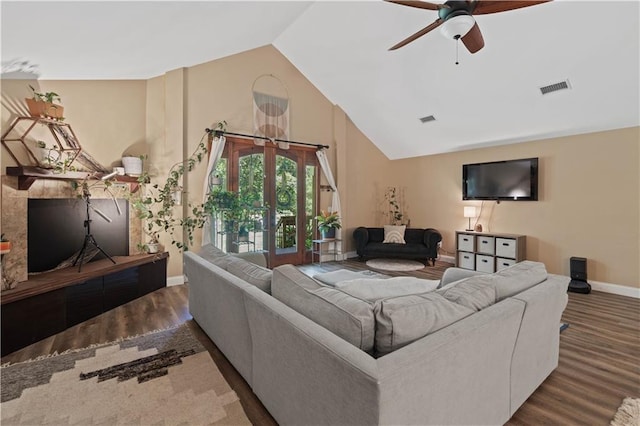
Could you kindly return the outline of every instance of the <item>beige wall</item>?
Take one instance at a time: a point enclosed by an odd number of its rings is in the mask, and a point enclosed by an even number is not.
[[[67,120],[73,127],[82,145],[99,161],[108,166],[118,162],[123,151],[149,154],[148,168],[160,183],[171,165],[194,151],[204,134],[204,129],[226,119],[230,131],[252,133],[252,107],[251,90],[255,80],[265,74],[272,74],[284,83],[291,102],[291,139],[330,145],[328,156],[341,192],[345,246],[346,250],[353,250],[350,235],[356,226],[382,225],[383,194],[387,187],[394,186],[404,191],[406,211],[413,227],[435,227],[443,233],[445,251],[455,251],[454,231],[466,227],[462,206],[481,203],[461,201],[461,166],[465,163],[529,157],[540,157],[540,202],[485,202],[481,223],[489,231],[527,234],[528,258],[545,262],[552,273],[568,274],[569,256],[588,257],[589,279],[635,287],[639,287],[640,193],[640,160],[638,128],[626,129],[402,160],[390,161],[357,128],[340,108],[331,104],[297,69],[271,45],[193,67],[171,71],[163,76],[145,81],[2,81],[2,125],[4,130],[14,114],[22,114],[23,98],[31,93],[26,84],[37,83],[42,91],[54,90],[61,94]],[[201,199],[205,167],[203,163],[185,181],[186,199],[198,203]],[[168,275],[182,274],[181,256],[171,248]],[[323,191],[320,207],[327,208],[331,202],[331,194]],[[2,150],[2,167],[13,164]]]
[[[405,187],[412,226],[438,228],[443,234],[443,248],[452,254],[455,250],[455,230],[466,229],[468,222],[462,215],[463,205],[481,206],[481,202],[461,201],[461,164],[468,163],[534,157],[540,157],[539,202],[485,202],[480,221],[486,231],[522,234],[527,235],[527,258],[544,262],[550,272],[569,276],[569,258],[573,256],[588,258],[588,278],[592,280],[640,288],[640,211],[638,194],[640,190],[639,128],[624,129],[438,155],[394,161],[392,167],[394,173]]]
[[[206,136],[205,129],[214,127],[217,122],[225,120],[228,124],[227,130],[247,134],[253,134],[253,111],[252,88],[256,79],[264,75],[273,75],[282,82],[290,100],[290,139],[333,146],[333,105],[285,58],[273,46],[266,46],[192,67],[169,72],[164,76],[149,80],[147,86],[147,139],[152,145],[150,161],[154,170],[158,171],[158,182],[162,184],[162,178],[174,162],[187,157],[196,150],[197,146]],[[185,194],[182,213],[188,208],[188,203],[200,203],[202,199],[202,186],[207,164],[203,162],[187,175],[184,184]],[[170,251],[168,276],[176,276],[182,274],[182,262],[180,254],[169,245],[170,240],[166,239],[162,242]],[[330,162],[335,165],[335,149],[330,149]],[[198,232],[193,249],[200,246],[201,236]],[[322,205],[328,205],[330,198],[323,194]]]
[[[2,134],[16,116],[28,115],[24,98],[31,97],[30,83],[40,92],[52,91],[59,94],[64,108],[65,122],[71,126],[83,148],[99,162],[108,168],[119,162],[123,153],[131,149],[144,151],[145,137],[145,114],[146,82],[141,80],[93,81],[74,81],[62,80],[56,81],[2,80]],[[16,164],[3,148],[1,155],[3,174],[6,167]],[[47,143],[54,140],[42,138]]]

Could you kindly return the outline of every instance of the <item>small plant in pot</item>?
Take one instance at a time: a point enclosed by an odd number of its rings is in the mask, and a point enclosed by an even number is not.
[[[321,211],[321,214],[316,217],[318,229],[320,231],[322,239],[328,239],[335,238],[336,229],[341,229],[340,219],[337,212]]]
[[[64,107],[54,102],[61,102],[60,96],[54,92],[44,92],[46,93],[37,92],[33,86],[29,85],[30,89],[32,90],[33,96],[32,98],[26,98],[27,106],[32,117],[37,117],[48,118],[58,120],[63,120]]]

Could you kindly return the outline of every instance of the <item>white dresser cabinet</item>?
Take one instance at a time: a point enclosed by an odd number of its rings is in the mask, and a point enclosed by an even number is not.
[[[509,266],[526,259],[526,236],[513,234],[499,234],[468,231],[456,231],[456,266],[467,269],[491,273]]]

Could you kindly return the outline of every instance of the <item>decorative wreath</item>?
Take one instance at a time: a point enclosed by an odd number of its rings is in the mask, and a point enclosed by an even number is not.
[[[290,188],[284,187],[280,187],[276,192],[277,203],[278,207],[291,210],[294,208],[293,203],[294,197]]]

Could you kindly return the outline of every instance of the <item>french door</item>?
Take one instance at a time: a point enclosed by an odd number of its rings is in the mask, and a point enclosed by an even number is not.
[[[316,214],[319,195],[319,169],[314,148],[296,146],[292,144],[286,149],[281,149],[278,145],[266,142],[264,146],[255,145],[252,140],[227,137],[225,152],[226,164],[222,166],[226,175],[227,189],[238,193],[246,211],[244,219],[245,226],[240,229],[233,251],[264,251],[268,256],[268,263],[271,268],[285,263],[298,264],[311,262],[311,251],[314,234],[313,218]]]

